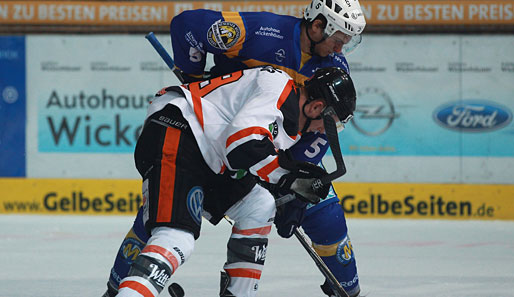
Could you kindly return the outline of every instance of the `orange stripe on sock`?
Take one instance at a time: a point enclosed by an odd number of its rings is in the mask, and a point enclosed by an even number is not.
[[[167,128],[162,152],[160,184],[159,193],[159,198],[156,222],[170,222],[172,215],[173,203],[176,167],[176,160],[181,130],[173,128]]]
[[[242,277],[247,278],[260,279],[262,271],[255,269],[241,268],[237,268],[235,269],[225,269],[225,270],[229,275],[231,277]]]
[[[120,284],[119,289],[124,288],[124,287],[129,288],[137,292],[145,297],[155,297],[151,291],[145,286],[135,281],[125,281]]]
[[[173,269],[172,274],[174,273],[179,265],[179,263],[176,257],[168,250],[162,247],[155,245],[147,245],[143,250],[141,253],[152,252],[152,253],[156,253],[161,255],[169,261],[172,266]]]
[[[234,227],[232,228],[232,232],[233,234],[248,235],[253,235],[257,234],[262,235],[267,235],[270,233],[271,229],[271,226],[272,225],[264,227],[251,229],[238,229]]]

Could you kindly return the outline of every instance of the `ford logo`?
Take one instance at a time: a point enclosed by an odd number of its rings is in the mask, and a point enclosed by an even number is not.
[[[443,127],[449,129],[464,132],[485,132],[499,129],[509,124],[512,119],[512,113],[508,108],[494,102],[483,100],[462,100],[443,105],[436,109],[433,114],[433,117],[436,122]]]

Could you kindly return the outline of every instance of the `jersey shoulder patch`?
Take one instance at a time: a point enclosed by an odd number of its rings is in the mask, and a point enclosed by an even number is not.
[[[215,48],[223,50],[227,50],[236,44],[239,40],[241,36],[241,29],[236,23],[225,21],[217,20],[208,30],[207,35],[207,39],[210,45]]]

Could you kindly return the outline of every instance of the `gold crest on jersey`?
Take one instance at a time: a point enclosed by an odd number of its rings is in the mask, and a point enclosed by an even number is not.
[[[230,48],[236,44],[239,39],[241,35],[241,31],[239,27],[235,23],[218,20],[210,27],[207,33],[207,39],[210,45],[214,47],[219,49],[226,50]]]

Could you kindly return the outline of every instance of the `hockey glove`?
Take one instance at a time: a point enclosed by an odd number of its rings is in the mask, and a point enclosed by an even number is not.
[[[290,194],[294,194],[296,198],[297,198],[305,202],[316,204],[323,198],[324,198],[329,194],[330,184],[315,189],[312,184],[319,178],[302,178],[292,172],[281,177],[277,186],[278,197],[284,196]]]
[[[321,167],[309,162],[295,160],[289,150],[278,150],[278,160],[279,166],[290,171],[296,175],[301,178],[320,178],[328,173]]]
[[[277,232],[281,237],[288,238],[292,236],[294,232],[295,228],[299,227],[302,223],[304,219],[306,210],[307,202],[302,201],[298,199],[295,199],[278,207],[277,210],[274,221],[277,229]]]

